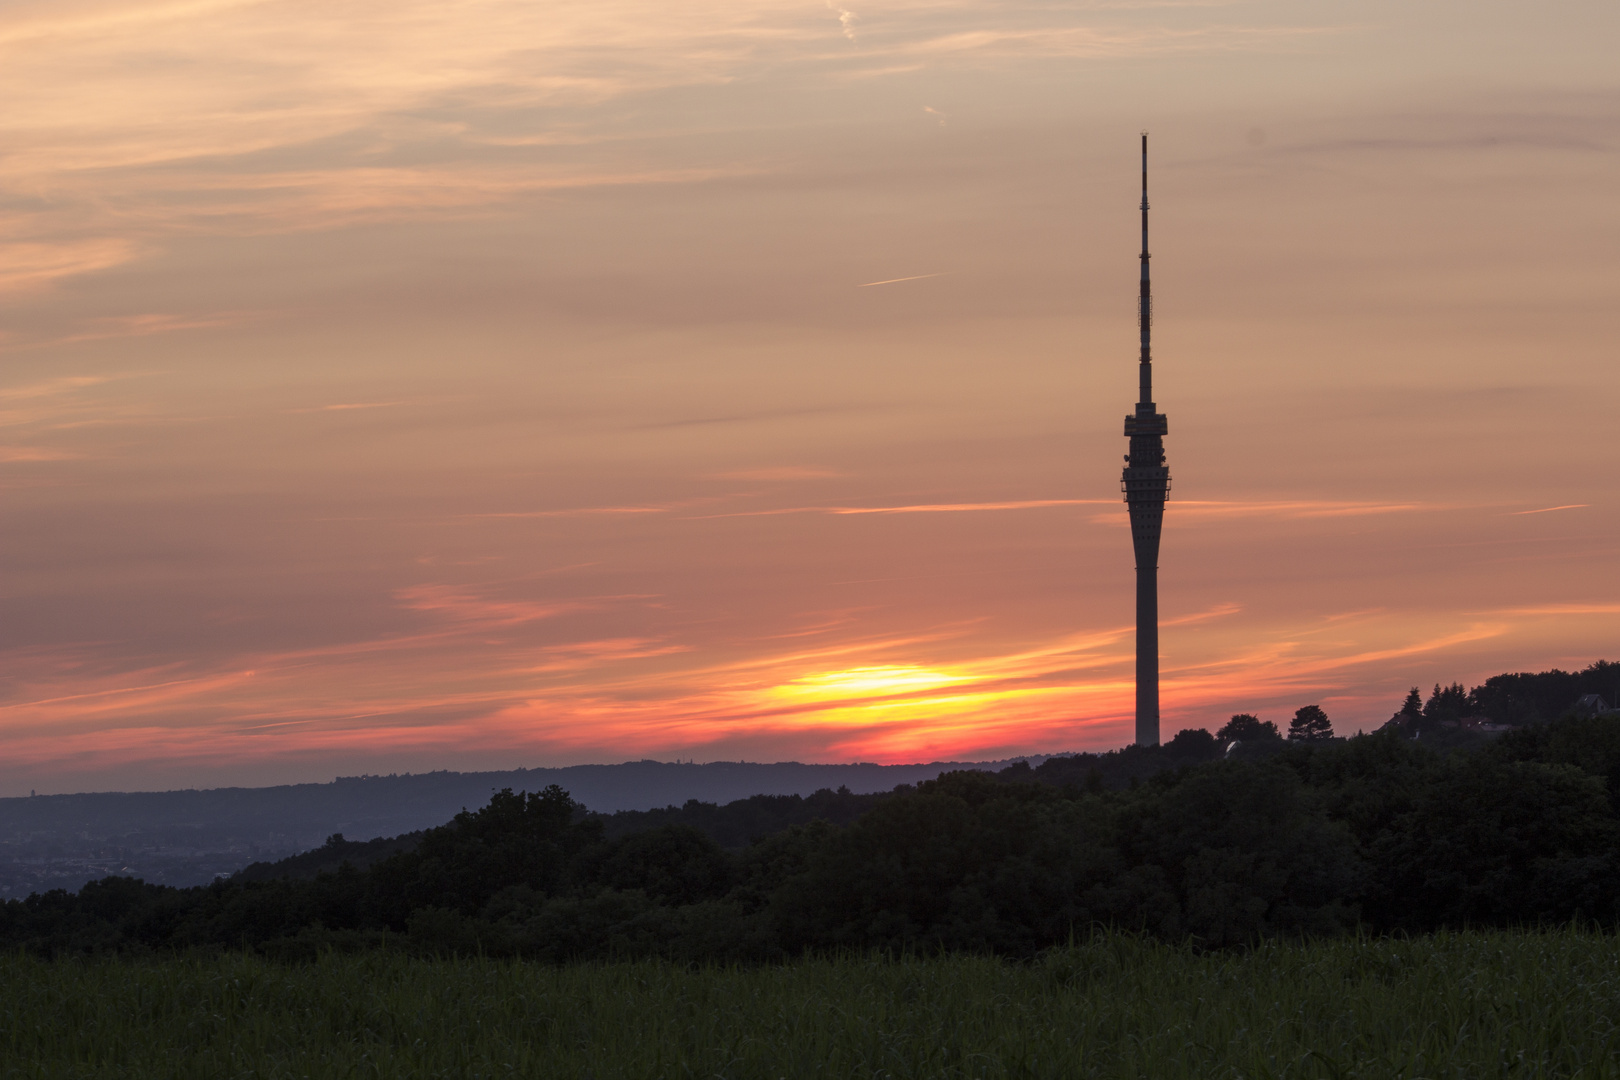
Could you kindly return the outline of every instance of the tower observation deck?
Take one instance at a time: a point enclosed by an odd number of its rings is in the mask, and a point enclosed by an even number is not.
[[[1125,417],[1124,432],[1130,444],[1122,479],[1122,489],[1129,513],[1136,568],[1136,744],[1146,746],[1160,743],[1157,568],[1163,513],[1171,482],[1162,439],[1167,433],[1167,417],[1157,411],[1153,400],[1151,348],[1152,302],[1149,271],[1147,173],[1147,132],[1142,133],[1142,246],[1140,261],[1139,329],[1140,333],[1139,398],[1134,412]]]

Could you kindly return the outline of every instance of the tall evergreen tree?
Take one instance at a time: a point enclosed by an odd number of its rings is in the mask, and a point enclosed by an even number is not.
[[[1430,722],[1455,721],[1470,713],[1468,693],[1459,682],[1443,687],[1436,683],[1433,694],[1423,707],[1423,717]]]
[[[1304,742],[1313,742],[1333,739],[1333,731],[1327,714],[1317,705],[1308,705],[1298,709],[1290,723],[1287,737],[1289,741]]]
[[[1409,733],[1421,730],[1423,718],[1423,700],[1420,690],[1415,686],[1410,689],[1398,711],[1393,714],[1387,726],[1395,726]]]

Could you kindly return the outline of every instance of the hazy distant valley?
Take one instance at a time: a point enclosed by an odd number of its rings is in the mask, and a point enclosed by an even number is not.
[[[556,782],[592,811],[647,810],[696,801],[724,803],[758,794],[807,795],[819,789],[846,787],[854,793],[880,792],[930,779],[949,769],[1000,769],[1009,762],[940,762],[906,765],[718,762],[705,764],[642,762],[469,773],[448,772],[339,778],[329,783],[161,792],[64,794],[0,799],[0,898],[17,898],[56,888],[72,890],[109,875],[138,877],[152,883],[179,886],[202,884],[258,861],[275,860],[317,847],[336,833],[353,840],[398,836],[443,824],[461,810],[482,807],[500,788],[535,791]]]

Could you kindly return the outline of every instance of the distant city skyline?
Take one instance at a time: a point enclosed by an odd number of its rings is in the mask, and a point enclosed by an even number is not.
[[[1385,721],[1410,689],[1615,656],[1620,307],[1613,4],[1256,3],[1079,5],[896,2],[557,5],[116,0],[18,0],[0,20],[0,730],[0,794],[326,781],[335,775],[667,759],[916,762],[1120,747],[1134,739],[1132,558],[1119,490],[1120,404],[1132,401],[1138,132],[1152,130],[1159,379],[1173,391],[1175,479],[1160,577],[1162,736],[1250,711],[1274,722],[1319,703],[1342,734]]]

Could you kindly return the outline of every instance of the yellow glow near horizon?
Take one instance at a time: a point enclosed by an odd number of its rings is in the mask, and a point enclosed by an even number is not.
[[[887,754],[897,749],[895,734],[871,739],[870,733],[880,728],[886,731],[904,730],[907,734],[898,737],[899,744],[917,744],[919,748],[957,741],[975,728],[996,726],[995,715],[1015,708],[1015,700],[1029,692],[986,689],[983,675],[914,665],[871,665],[806,675],[764,690],[763,705],[780,717],[792,716],[793,727],[869,732],[844,749],[859,754]]]
[[[771,691],[775,695],[816,700],[870,696],[886,696],[934,690],[972,681],[972,676],[948,673],[940,670],[906,665],[873,665],[800,677]]]

